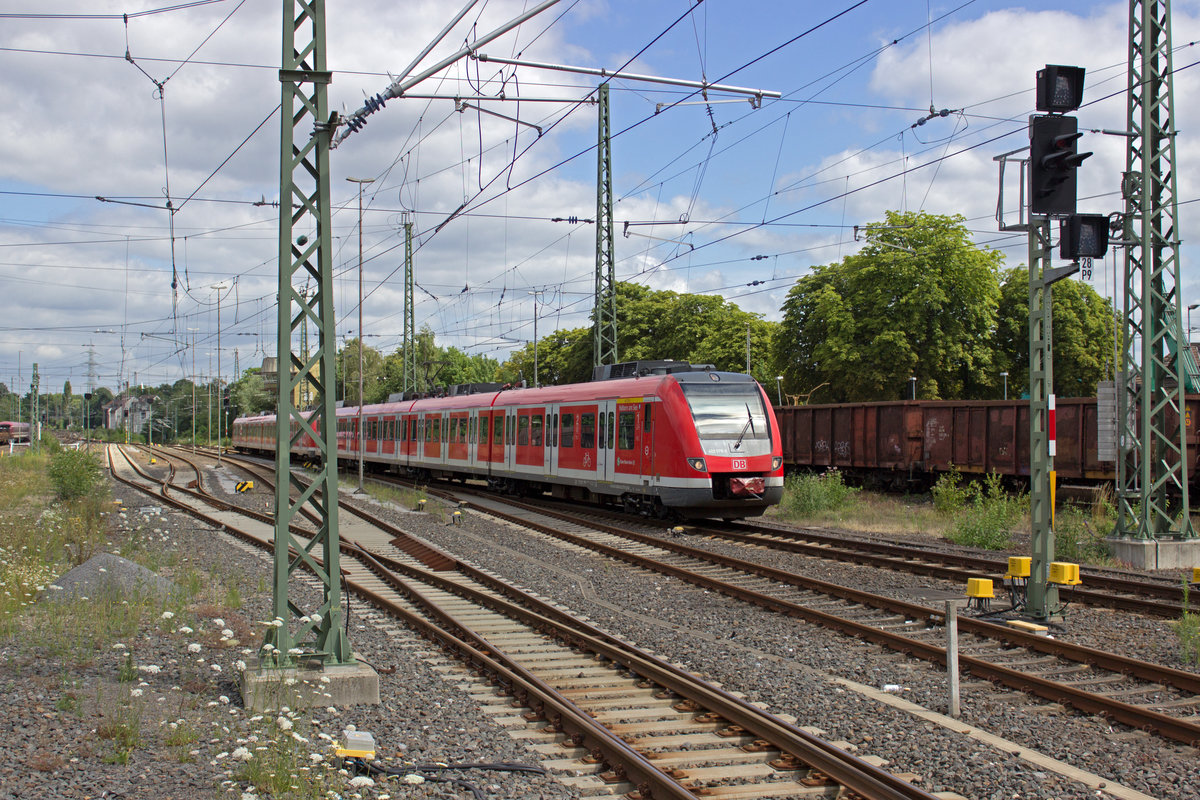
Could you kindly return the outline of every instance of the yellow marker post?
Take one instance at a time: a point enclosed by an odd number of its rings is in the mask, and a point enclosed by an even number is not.
[[[1050,492],[1050,517],[1051,527],[1053,530],[1055,519],[1056,495],[1056,470],[1049,470]]]

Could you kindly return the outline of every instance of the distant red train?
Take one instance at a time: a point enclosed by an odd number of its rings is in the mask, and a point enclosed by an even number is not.
[[[30,439],[30,424],[23,422],[0,421],[0,445],[6,445],[10,442],[28,442]]]
[[[1013,479],[1027,479],[1030,469],[1029,400],[991,401],[899,401],[793,406],[776,409],[781,429],[785,466],[790,470],[839,469],[855,482],[898,490],[928,488],[941,472],[954,468],[965,474],[995,473]],[[1098,432],[1099,406],[1096,398],[1060,398],[1056,401],[1057,452],[1054,463],[1059,481],[1087,483],[1115,479],[1115,462],[1099,459]],[[1200,395],[1188,395],[1185,404],[1186,436],[1191,482],[1198,480],[1197,457],[1200,453],[1193,419],[1200,410]]]
[[[485,479],[497,488],[524,493],[548,492],[557,497],[619,504],[630,511],[657,516],[740,518],[759,515],[781,499],[783,487],[781,440],[773,409],[761,386],[749,376],[674,362],[641,362],[605,367],[601,379],[586,383],[538,388],[458,387],[453,395],[363,406],[364,460],[375,468],[420,476]],[[235,419],[232,429],[233,446],[248,452],[274,452],[276,428],[275,414]],[[357,461],[357,406],[337,409],[337,453],[342,462]],[[302,434],[292,452],[298,455],[316,455],[311,438]]]

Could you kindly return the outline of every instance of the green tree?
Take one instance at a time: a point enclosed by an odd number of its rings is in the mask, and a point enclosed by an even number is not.
[[[342,396],[346,405],[359,405],[359,348],[362,342],[358,339],[351,339],[336,355],[338,385],[345,385]],[[387,398],[387,391],[384,385],[383,357],[378,350],[367,346],[362,349],[362,374],[363,396],[368,404],[381,402]]]
[[[868,226],[864,249],[838,263],[820,266],[796,282],[783,305],[784,318],[774,342],[775,363],[792,391],[807,391],[822,387],[813,400],[849,401],[891,399],[907,396],[910,376],[916,377],[919,398],[977,397],[991,392],[999,382],[991,339],[995,332],[1002,253],[973,245],[962,217],[888,211],[885,222]]]
[[[1076,279],[1066,279],[1053,284],[1051,302],[1054,363],[1054,392],[1063,397],[1095,397],[1098,382],[1112,377],[1114,357],[1114,335],[1116,319],[1111,301],[1101,296],[1088,284]],[[1028,393],[1029,279],[1027,266],[1006,269],[1002,280],[996,339],[997,357],[996,370],[1007,371],[1010,397]],[[1001,397],[1002,387],[992,396]]]
[[[242,378],[230,386],[230,394],[234,412],[236,416],[244,416],[256,414],[275,409],[275,398],[266,389],[258,367],[247,371]]]

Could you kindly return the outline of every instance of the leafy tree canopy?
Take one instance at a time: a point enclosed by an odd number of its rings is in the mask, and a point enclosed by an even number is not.
[[[867,226],[865,247],[840,262],[818,267],[794,284],[783,307],[784,317],[774,346],[775,361],[791,390],[816,390],[814,401],[857,401],[891,399],[908,396],[910,375],[916,377],[918,398],[978,398],[998,381],[991,338],[995,331],[1002,253],[973,245],[962,216],[933,215],[920,212],[888,212],[884,222]]]
[[[1114,358],[1114,336],[1116,317],[1110,300],[1101,296],[1088,284],[1076,279],[1066,279],[1053,284],[1051,298],[1055,393],[1064,397],[1095,397],[1098,382],[1111,377]],[[1007,371],[1010,397],[1028,395],[1029,280],[1028,269],[1022,265],[1005,271],[1001,288],[996,341],[998,370]]]

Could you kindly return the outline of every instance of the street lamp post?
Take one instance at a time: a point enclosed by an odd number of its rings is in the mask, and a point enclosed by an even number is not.
[[[1187,308],[1187,322],[1188,328],[1185,334],[1185,339],[1188,345],[1190,346],[1191,333],[1192,329],[1190,322],[1190,314],[1193,309],[1200,307],[1200,303],[1188,305]]]
[[[357,178],[347,177],[348,181],[358,184],[358,237],[359,255],[358,284],[359,292],[358,315],[358,335],[359,375],[357,423],[358,433],[357,437],[358,455],[358,489],[360,493],[363,489],[364,473],[364,436],[362,416],[363,402],[363,371],[364,365],[363,340],[363,260],[362,237],[362,185],[373,183],[374,179]]]
[[[777,386],[777,397],[779,406],[782,407],[782,400],[781,387],[783,376],[776,376]]]
[[[218,312],[217,325],[217,376],[218,422],[217,455],[217,465],[221,465],[222,437],[222,418],[224,414],[223,395],[221,380],[221,291],[228,291],[229,286],[223,282],[213,285],[211,288],[217,291],[217,308]]]
[[[1000,373],[1000,374],[1003,379],[1004,388],[1004,392],[1003,396],[1004,400],[1007,400],[1007,379],[1009,374],[1006,370]]]
[[[914,376],[910,376],[908,380],[910,384],[911,390],[911,399],[914,400],[916,399],[916,386],[917,378]]]
[[[196,386],[195,382],[196,378],[195,363],[195,333],[200,329],[189,327],[188,330],[191,334],[191,377],[192,399],[191,408],[192,430],[192,452],[195,453],[196,447],[196,432],[195,428],[196,412]]]
[[[539,388],[538,353],[538,336],[537,332],[538,326],[538,299],[544,292],[540,290],[535,291],[528,291],[527,294],[532,295],[534,299],[534,313],[533,318],[534,326],[533,330],[534,350],[534,387]]]

